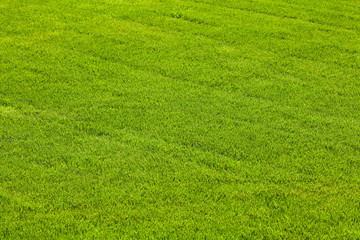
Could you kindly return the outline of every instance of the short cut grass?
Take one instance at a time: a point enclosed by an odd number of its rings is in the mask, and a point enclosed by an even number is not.
[[[166,0],[0,0],[0,239],[139,239],[143,238],[202,239],[281,239],[358,239],[360,233],[360,0]]]

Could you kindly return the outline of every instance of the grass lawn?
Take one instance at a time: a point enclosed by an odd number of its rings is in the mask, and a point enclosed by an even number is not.
[[[64,0],[0,0],[0,239],[7,239],[228,239],[360,239],[360,0]]]

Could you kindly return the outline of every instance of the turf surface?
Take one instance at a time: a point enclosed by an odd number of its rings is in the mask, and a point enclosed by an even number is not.
[[[128,238],[237,239],[242,238],[295,239],[324,238],[357,239],[360,235],[360,0],[251,0],[237,1],[225,0],[0,0],[0,239],[101,239]]]

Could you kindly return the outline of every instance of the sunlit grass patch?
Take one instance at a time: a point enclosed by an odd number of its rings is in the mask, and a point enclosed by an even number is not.
[[[356,238],[360,235],[359,220],[360,104],[359,85],[360,21],[357,4],[347,1],[237,1],[79,0],[48,1],[29,0],[25,1],[1,1],[0,8],[0,239],[59,238],[81,239],[144,238],[216,239],[261,238]]]

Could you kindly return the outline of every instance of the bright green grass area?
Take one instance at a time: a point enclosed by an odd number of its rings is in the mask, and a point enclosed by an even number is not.
[[[237,239],[241,238],[294,239],[325,238],[355,239],[360,237],[360,0],[246,0],[242,1],[214,0],[0,0],[0,239],[103,239],[126,238]]]

